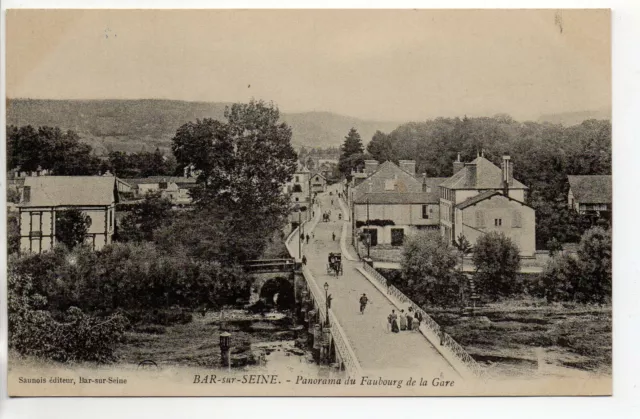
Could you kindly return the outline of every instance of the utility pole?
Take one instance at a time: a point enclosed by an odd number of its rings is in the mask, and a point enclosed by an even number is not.
[[[371,238],[371,230],[369,227],[369,197],[367,197],[367,219],[366,223],[367,227],[367,257],[369,260],[370,256]]]
[[[298,236],[299,246],[299,253],[298,255],[300,260],[302,258],[301,247],[301,238],[303,233],[302,232],[301,215],[301,211],[299,207],[298,211],[299,217],[299,223],[298,228],[299,232]]]

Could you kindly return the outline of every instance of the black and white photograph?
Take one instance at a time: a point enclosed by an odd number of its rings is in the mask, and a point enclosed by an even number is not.
[[[8,390],[10,396],[585,396],[612,394],[612,116],[611,14],[609,9],[387,9],[211,10],[7,9],[6,14],[6,125],[3,130],[5,155],[7,313],[8,327]]]

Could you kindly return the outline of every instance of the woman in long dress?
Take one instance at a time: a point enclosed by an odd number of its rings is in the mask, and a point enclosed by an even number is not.
[[[391,325],[391,330],[393,333],[397,333],[399,332],[398,321],[397,322],[398,317],[394,310],[392,310],[392,312],[389,316],[389,321]]]
[[[400,313],[399,315],[400,329],[401,330],[406,330],[407,328],[407,321],[406,316],[403,309]]]

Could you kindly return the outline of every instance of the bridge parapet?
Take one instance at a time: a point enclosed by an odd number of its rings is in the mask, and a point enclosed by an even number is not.
[[[348,373],[353,377],[361,374],[361,366],[350,344],[346,333],[341,326],[338,320],[331,309],[328,310],[329,316],[331,333],[336,349],[342,360]],[[305,280],[318,307],[326,307],[326,301],[316,282],[314,277],[310,271],[306,266],[302,265],[302,273]],[[297,254],[297,249],[292,244],[293,239],[297,237],[299,233],[299,227],[290,233],[285,243],[290,255],[294,258]],[[319,313],[321,320],[326,323],[326,310],[320,309]]]
[[[447,349],[454,358],[472,375],[476,377],[483,377],[486,371],[467,353],[465,349],[452,338],[421,308],[394,286],[388,283],[387,279],[367,263],[363,263],[363,270],[372,278],[380,284],[381,288],[386,291],[387,298],[395,304],[397,308],[401,306],[398,303],[406,304],[413,307],[414,311],[422,313],[423,318],[423,322],[420,327],[425,329],[440,340],[440,345]],[[437,342],[432,342],[438,348]],[[424,333],[429,340],[428,334]]]

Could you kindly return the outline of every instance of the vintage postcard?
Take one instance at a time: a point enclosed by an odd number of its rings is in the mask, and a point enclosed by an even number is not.
[[[612,270],[611,45],[610,10],[6,10],[6,177],[7,313],[9,342],[8,393],[14,396],[420,396],[612,395]]]

